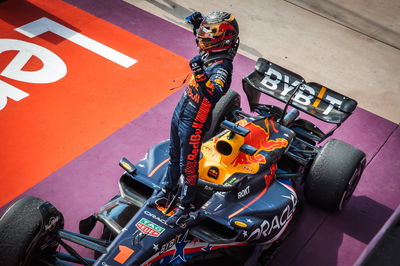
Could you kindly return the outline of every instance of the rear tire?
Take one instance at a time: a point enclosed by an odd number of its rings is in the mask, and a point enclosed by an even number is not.
[[[232,111],[240,109],[240,103],[241,99],[239,94],[235,91],[233,89],[229,89],[227,93],[219,100],[214,109],[212,115],[212,121],[209,130],[205,134],[203,141],[207,141],[223,130],[219,126],[223,120],[228,120],[234,122],[234,117]]]
[[[58,230],[63,228],[63,217],[51,204],[40,199],[32,197],[26,197],[19,200],[7,209],[5,213],[0,219],[0,265],[14,266],[21,265],[40,265],[39,260],[48,256],[49,257],[54,254],[58,245],[51,237],[50,235]]]
[[[331,139],[324,145],[317,155],[310,169],[305,181],[304,191],[306,199],[311,203],[328,211],[341,211],[348,201],[353,193],[360,179],[366,163],[366,157],[364,152],[340,140]]]

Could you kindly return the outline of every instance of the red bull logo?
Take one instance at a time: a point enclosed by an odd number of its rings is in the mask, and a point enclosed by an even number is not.
[[[260,163],[265,164],[266,162],[266,157],[261,154],[256,154],[252,156],[250,156],[244,153],[240,153],[234,161],[233,164],[236,168],[237,165],[245,164]]]
[[[219,169],[216,167],[213,166],[209,168],[207,175],[212,178],[217,179],[218,179],[219,173]]]
[[[269,126],[269,122],[266,118],[265,123],[265,128],[261,126],[257,125],[253,123],[248,123],[245,127],[251,131],[245,138],[245,143],[252,146],[256,148],[260,151],[260,150],[267,151],[273,151],[273,150],[285,147],[288,145],[288,141],[283,138],[278,138],[274,140],[269,139],[270,133]],[[240,164],[248,164],[257,163],[266,164],[266,159],[264,155],[257,153],[251,156],[244,153],[240,153],[236,159],[234,160],[233,165],[236,166]]]
[[[187,90],[187,94],[191,99],[197,103],[199,103],[200,99],[200,95],[198,93],[194,94],[196,93],[193,93],[193,88],[190,86],[188,86]]]
[[[277,163],[275,163],[271,165],[269,174],[265,174],[264,177],[264,179],[266,183],[266,187],[270,187],[269,186],[272,180],[275,175],[277,168]]]
[[[233,34],[235,31],[234,27],[231,25],[227,23],[223,23],[219,25],[218,31],[215,35],[214,38],[218,41],[227,40],[231,38],[232,38]],[[224,33],[226,34],[223,34]],[[220,37],[217,37],[218,36]]]

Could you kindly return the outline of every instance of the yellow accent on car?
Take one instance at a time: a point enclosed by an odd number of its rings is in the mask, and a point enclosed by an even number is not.
[[[317,97],[317,98],[313,104],[314,107],[318,107],[319,103],[320,105],[321,100],[325,93],[326,92],[326,88],[324,87],[322,87]]]
[[[215,137],[202,145],[201,150],[203,156],[202,157],[199,162],[199,178],[208,182],[220,185],[224,183],[229,177],[235,173],[240,173],[253,174],[257,173],[260,167],[260,164],[256,162],[250,162],[247,164],[237,164],[236,167],[233,163],[240,153],[239,149],[244,143],[244,137],[237,134],[235,134],[233,138],[229,138],[230,132],[228,132],[219,137]],[[217,151],[216,145],[217,146],[218,142],[223,142],[231,147],[231,152],[225,155]],[[208,176],[208,171],[212,168],[218,168],[219,172],[217,178]],[[247,123],[244,119],[235,123],[243,126]]]
[[[123,162],[122,161],[122,165],[125,170],[131,170],[132,169],[131,165],[127,164],[129,163]]]
[[[248,226],[246,223],[239,221],[234,221],[234,223],[235,225],[240,227],[245,228]]]

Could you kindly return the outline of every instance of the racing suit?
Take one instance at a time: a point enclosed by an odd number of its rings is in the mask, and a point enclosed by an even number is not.
[[[232,61],[227,58],[213,60],[195,71],[192,66],[193,75],[189,84],[174,111],[171,124],[170,137],[170,160],[166,174],[161,186],[171,191],[176,186],[181,173],[184,175],[185,183],[180,199],[183,206],[189,206],[195,199],[198,176],[198,170],[201,144],[205,133],[209,128],[212,118],[212,112],[216,104],[229,88],[231,83],[232,68]],[[195,57],[191,62],[199,59]]]

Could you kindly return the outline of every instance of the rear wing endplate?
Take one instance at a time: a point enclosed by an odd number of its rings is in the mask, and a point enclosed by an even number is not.
[[[292,106],[321,120],[329,123],[340,124],[346,120],[352,113],[355,109],[357,105],[356,101],[317,83],[311,82],[306,82],[302,77],[295,73],[270,62],[263,58],[259,58],[256,64],[255,70],[243,79],[243,88],[248,98],[251,110],[253,111],[255,106],[259,103],[260,93],[264,93]]]

